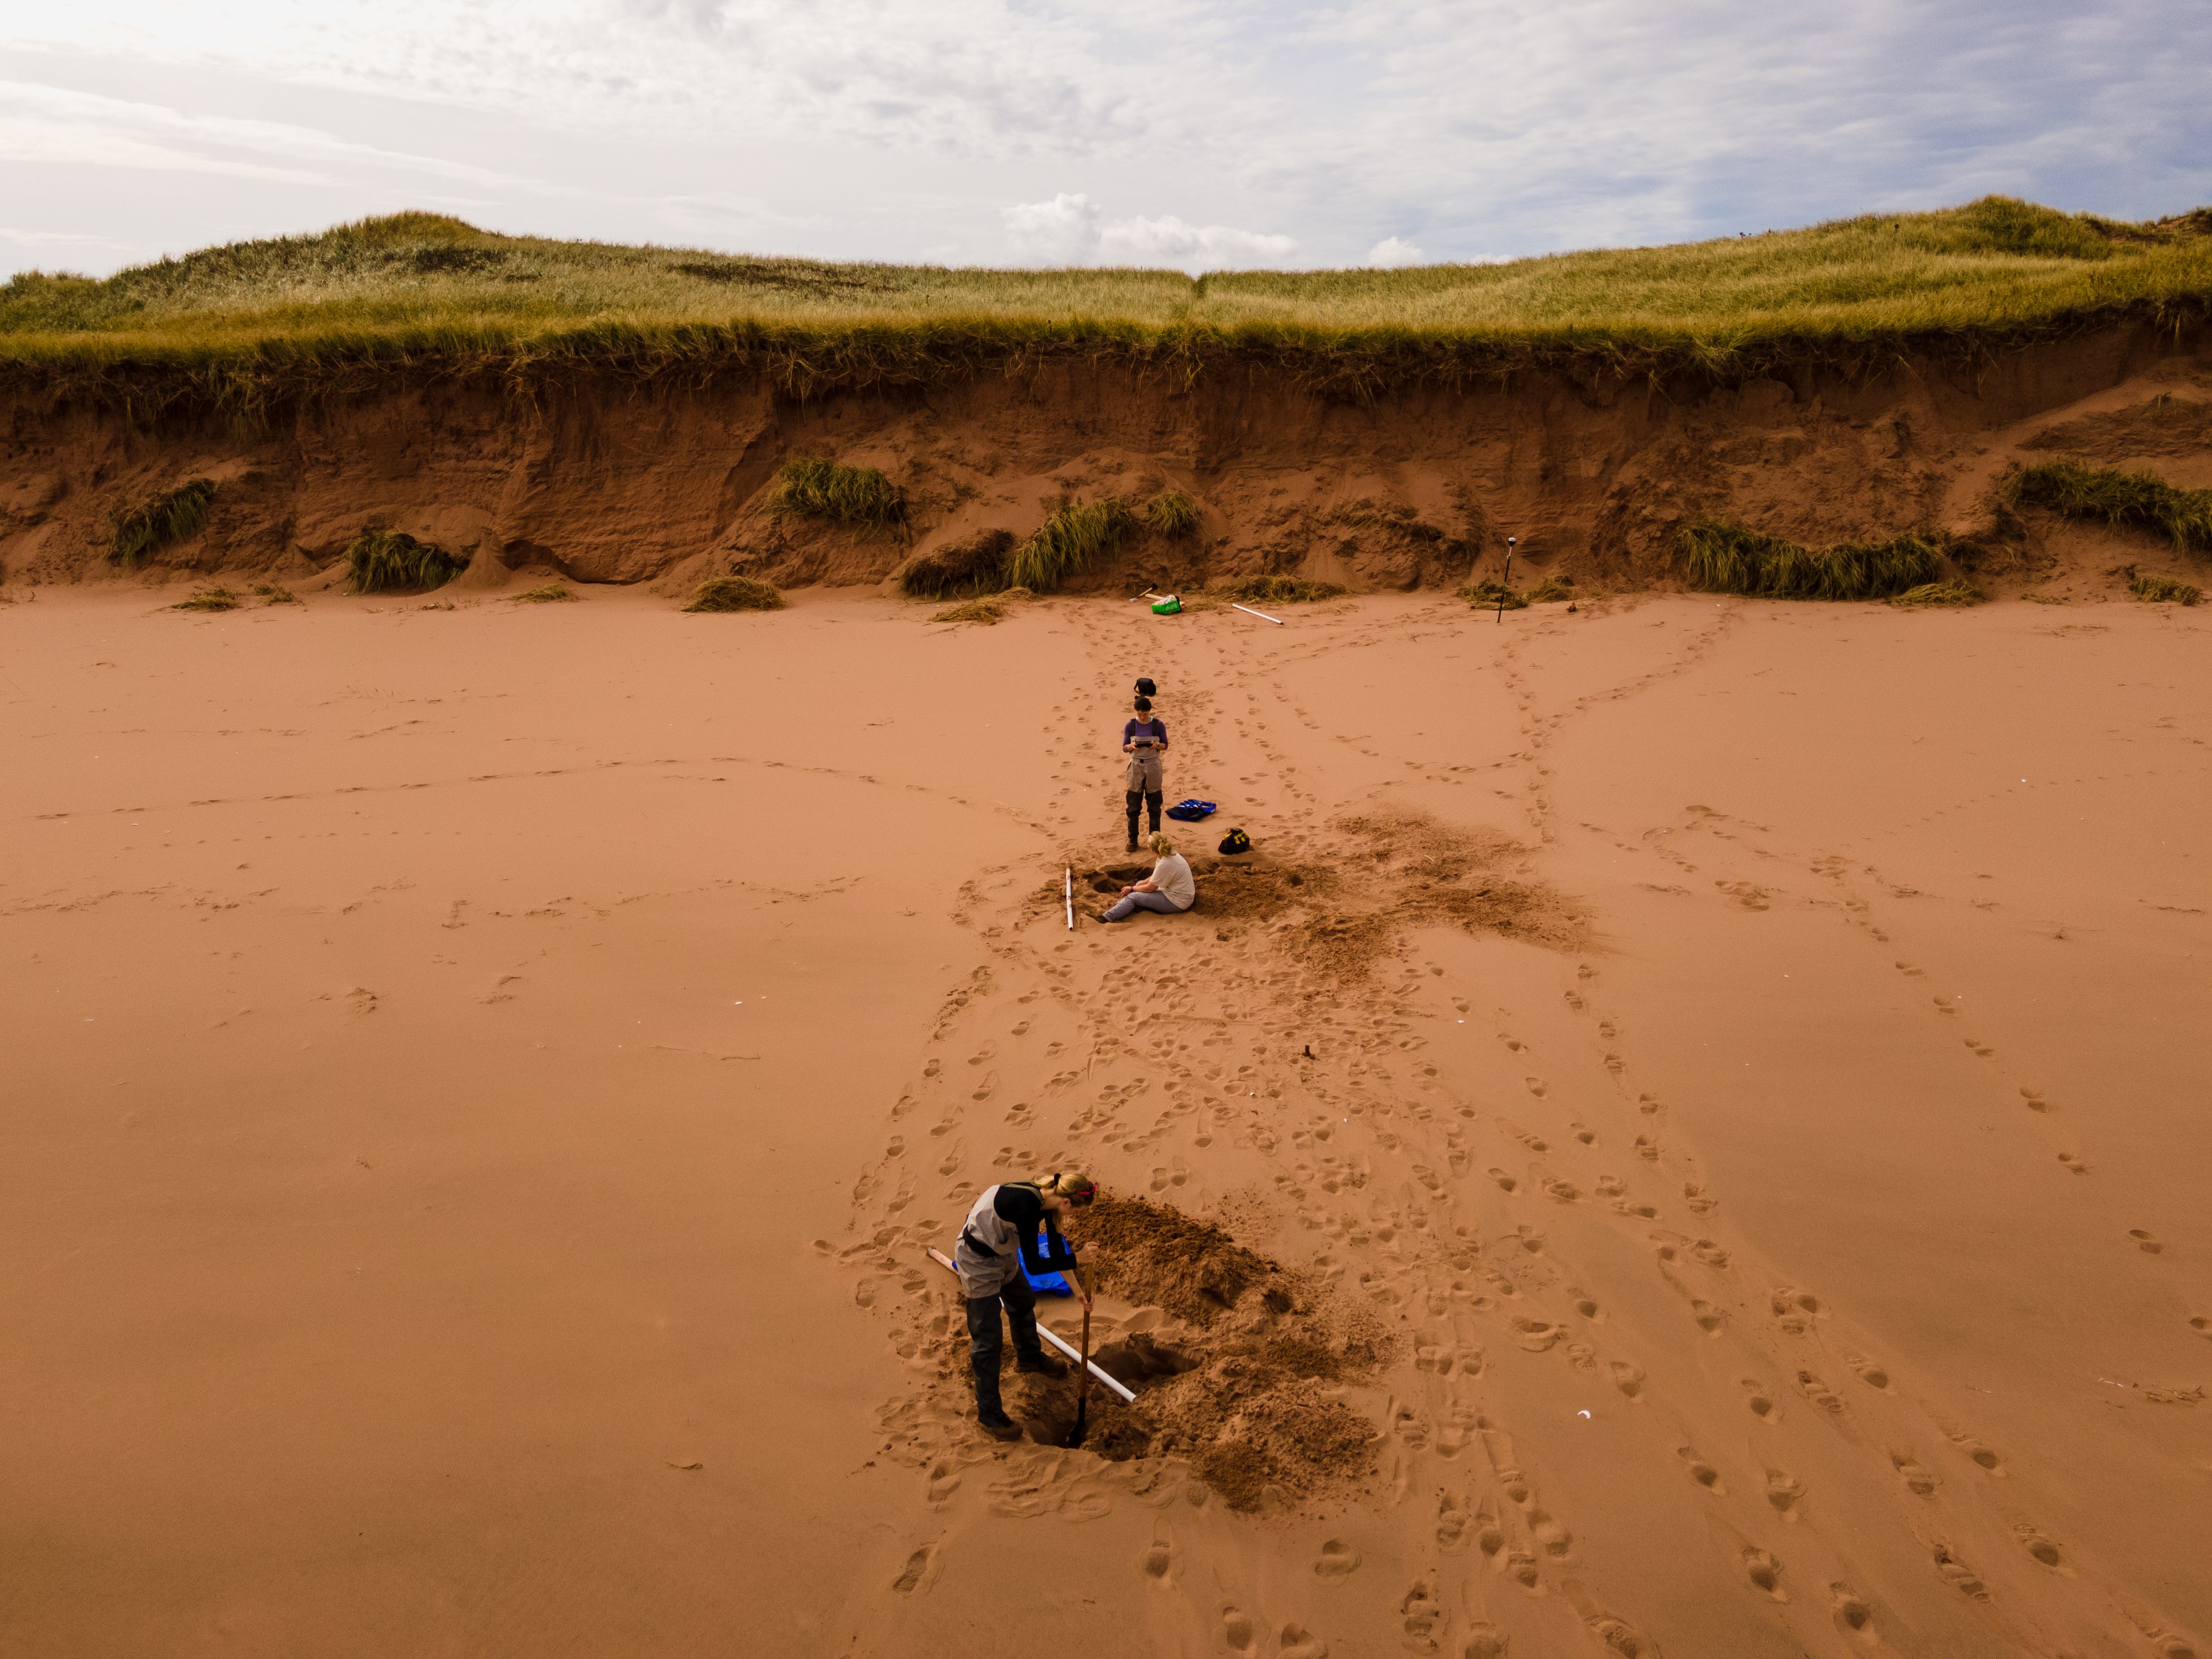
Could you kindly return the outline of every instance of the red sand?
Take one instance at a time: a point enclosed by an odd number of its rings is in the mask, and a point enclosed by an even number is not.
[[[339,600],[193,617],[127,592],[49,590],[0,611],[7,750],[0,1255],[0,1651],[33,1655],[1014,1654],[1473,1655],[2150,1654],[2212,1653],[2209,1131],[2206,615],[2131,605],[1997,605],[1957,615],[1668,599],[1486,618],[1437,598],[1374,598],[1291,611],[1290,627],[1063,599],[956,630],[886,600],[805,596],[781,615],[690,617],[635,592],[556,606]],[[1235,1515],[1177,1467],[984,1442],[959,1419],[957,1311],[920,1251],[988,1180],[1066,1159],[1198,1214],[1367,1304],[1402,1339],[1375,1384],[1343,1395],[1382,1436],[1364,1481]],[[1065,865],[1121,861],[1112,732],[1138,673],[1161,682],[1174,793],[1209,795],[1272,856],[1327,866],[1366,847],[1339,818],[1412,814],[1531,848],[1504,872],[1571,897],[1595,932],[1571,951],[1435,926],[1404,933],[1364,980],[1332,981],[1264,917],[1065,928],[1031,899]],[[1153,1316],[1103,1304],[1109,1335]]]

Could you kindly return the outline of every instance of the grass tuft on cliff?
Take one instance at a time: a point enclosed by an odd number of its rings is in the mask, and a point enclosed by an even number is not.
[[[726,576],[702,582],[684,608],[687,612],[730,612],[747,611],[772,611],[783,608],[786,602],[781,592],[770,584],[750,578]]]
[[[1218,590],[1227,599],[1250,604],[1278,604],[1317,601],[1341,596],[1346,591],[1341,585],[1280,574],[1264,574],[1243,579]]]
[[[2197,586],[2175,579],[2151,574],[2141,574],[2133,576],[2129,582],[2129,589],[2138,599],[2155,603],[2176,603],[2185,606],[2193,606],[2200,601],[2203,591]]]
[[[1147,526],[1156,532],[1173,537],[1188,536],[1199,527],[1200,517],[1195,503],[1186,492],[1170,489],[1159,493],[1144,507],[1143,517]]]
[[[2006,492],[2013,506],[2041,507],[2076,518],[2100,519],[2112,526],[2131,526],[2162,530],[2178,550],[2193,552],[2212,551],[2212,489],[2186,489],[2172,485],[2153,474],[2096,467],[2080,459],[2065,459],[2024,468],[2012,477]]]
[[[149,551],[196,534],[206,523],[210,504],[218,488],[212,480],[198,478],[132,507],[118,506],[111,510],[108,560],[134,568]]]
[[[465,570],[469,559],[433,544],[423,543],[406,533],[371,529],[364,532],[347,548],[349,591],[361,595],[395,589],[434,590]]]
[[[1694,589],[1777,599],[1837,601],[1886,599],[1939,580],[1943,568],[1941,544],[1932,537],[1907,533],[1881,543],[1843,542],[1817,551],[1732,522],[1706,520],[1683,527],[1677,543],[1676,559],[1688,585]]]
[[[743,363],[798,395],[833,386],[901,383],[1066,350],[1195,371],[1211,361],[1263,353],[1325,380],[1370,389],[1395,380],[1486,374],[1522,362],[1577,356],[1630,371],[1681,364],[1735,374],[1816,356],[1862,363],[1909,343],[1967,349],[2137,315],[2175,325],[2212,307],[2212,215],[2130,224],[1996,197],[1936,212],[1867,216],[1754,237],[1388,270],[1213,272],[1199,283],[1171,270],[1019,270],[834,263],[501,235],[436,213],[404,213],[346,224],[317,234],[228,244],[95,278],[28,271],[0,286],[0,373],[143,404],[185,396],[238,404],[418,362],[520,372],[582,367],[646,375]]]
[[[779,470],[768,508],[772,514],[817,517],[844,522],[880,525],[894,521],[903,514],[903,501],[896,489],[879,469],[848,467],[820,458],[789,460]]]
[[[1006,585],[1026,587],[1038,592],[1050,592],[1097,559],[1110,554],[1121,540],[1139,526],[1139,519],[1120,498],[1109,496],[1083,502],[1066,501],[1007,559]]]
[[[989,528],[909,560],[894,574],[901,591],[911,597],[939,599],[995,592],[1007,586],[1006,565],[1016,542],[1012,533],[1003,529]]]

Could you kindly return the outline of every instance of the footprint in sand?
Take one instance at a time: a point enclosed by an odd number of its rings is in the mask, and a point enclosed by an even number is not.
[[[2063,1556],[2056,1545],[2031,1525],[2021,1523],[2014,1527],[2014,1534],[2029,1554],[2040,1564],[2053,1570],[2063,1570]]]
[[[1174,1563],[1171,1541],[1164,1537],[1158,1537],[1142,1552],[1139,1559],[1139,1571],[1148,1582],[1163,1586],[1169,1584]]]
[[[1802,1480],[1786,1470],[1770,1468],[1766,1472],[1766,1498],[1771,1506],[1786,1520],[1794,1522],[1799,1519],[1798,1508],[1805,1495]]]
[[[1361,1554],[1349,1544],[1340,1540],[1332,1539],[1324,1541],[1314,1565],[1315,1573],[1324,1579],[1340,1580],[1357,1571],[1362,1561]]]
[[[1711,1336],[1718,1336],[1725,1322],[1725,1314],[1713,1304],[1702,1300],[1693,1298],[1691,1304],[1694,1321],[1698,1328]]]
[[[2040,1113],[2046,1113],[2051,1109],[2040,1091],[2022,1086],[2019,1091],[2029,1109]]]
[[[1754,1378],[1741,1379],[1741,1385],[1746,1393],[1747,1407],[1763,1421],[1772,1423],[1778,1420],[1778,1413],[1775,1402],[1761,1383]]]
[[[1609,1199],[1616,1199],[1624,1196],[1627,1190],[1626,1183],[1620,1177],[1610,1173],[1601,1175],[1595,1184],[1595,1189],[1598,1195]]]
[[[1279,1659],[1326,1659],[1328,1650],[1325,1643],[1299,1625],[1293,1622],[1281,1626],[1278,1635]]]
[[[1468,1516],[1461,1501],[1447,1490],[1439,1493],[1436,1537],[1440,1548],[1448,1552],[1457,1550],[1464,1546],[1468,1522]]]
[[[1909,1455],[1893,1451],[1889,1454],[1893,1466],[1900,1479],[1916,1496],[1927,1497],[1933,1494],[1937,1484],[1935,1478],[1926,1468]]]
[[[1596,1138],[1595,1133],[1577,1122],[1571,1126],[1574,1137],[1578,1142],[1586,1146],[1595,1146]]]
[[[1577,1315],[1594,1322],[1603,1322],[1603,1316],[1598,1304],[1585,1293],[1572,1286],[1568,1286],[1567,1292],[1572,1299],[1571,1306]]]
[[[1522,1249],[1530,1255],[1542,1255],[1544,1248],[1544,1234],[1525,1225],[1516,1229],[1516,1237]]]
[[[1717,1468],[1701,1456],[1694,1447],[1679,1447],[1677,1453],[1694,1484],[1717,1496],[1725,1496],[1726,1488]]]
[[[1847,1356],[1847,1361],[1856,1376],[1869,1387],[1881,1392],[1895,1393],[1886,1369],[1877,1363],[1861,1358]]]
[[[1501,1169],[1491,1168],[1486,1173],[1501,1189],[1509,1194],[1514,1193],[1517,1188],[1518,1182],[1515,1177]]]
[[[1642,1369],[1626,1362],[1609,1362],[1609,1369],[1613,1384],[1625,1396],[1632,1400],[1641,1400],[1647,1376]]]
[[[1778,1602],[1787,1602],[1790,1598],[1781,1583],[1784,1570],[1781,1561],[1769,1552],[1754,1547],[1746,1546],[1741,1552],[1741,1560],[1746,1577],[1753,1585]]]
[[[2089,1166],[2078,1155],[2069,1152],[2059,1152],[2057,1159],[2072,1173],[2078,1175],[2088,1173]]]
[[[2189,1328],[2197,1334],[2212,1340],[2212,1317],[2198,1316],[2191,1317],[2188,1322]]]
[[[930,1578],[937,1553],[937,1545],[925,1545],[911,1553],[899,1574],[893,1579],[891,1588],[900,1594],[910,1594],[925,1584]]]
[[[1464,1651],[1464,1659],[1507,1659],[1510,1638],[1488,1621],[1478,1621],[1472,1626]]]
[[[1846,1584],[1839,1582],[1830,1584],[1832,1616],[1838,1630],[1863,1644],[1873,1645],[1880,1641],[1871,1607]]]
[[[2147,1254],[2156,1255],[2162,1252],[2163,1243],[2153,1233],[2146,1229],[2130,1229],[2127,1235],[2136,1245],[2139,1249]]]
[[[1948,1546],[1938,1543],[1930,1552],[1936,1572],[1945,1582],[1975,1600],[1986,1601],[1990,1599],[1987,1587],[1976,1573]]]
[[[1433,1584],[1426,1581],[1416,1581],[1401,1602],[1404,1646],[1410,1651],[1421,1654],[1435,1654],[1441,1650],[1441,1634],[1445,1624],[1445,1612],[1437,1598]]]
[[[1224,1637],[1231,1651],[1240,1654],[1249,1654],[1255,1651],[1257,1645],[1257,1631],[1251,1619],[1234,1605],[1227,1605],[1222,1610],[1222,1626]]]
[[[1572,1183],[1564,1180],[1553,1180],[1545,1183],[1544,1192],[1556,1201],[1564,1204],[1574,1204],[1581,1195]]]
[[[1530,1352],[1544,1352],[1555,1345],[1564,1333],[1559,1326],[1544,1322],[1523,1317],[1516,1317],[1513,1323],[1520,1346]]]
[[[1839,1413],[1844,1409],[1844,1401],[1818,1375],[1807,1370],[1800,1369],[1795,1374],[1795,1383],[1801,1395],[1826,1411]]]
[[[1960,1433],[1950,1437],[1960,1450],[1978,1467],[1995,1475],[2002,1475],[2004,1471],[2002,1461],[1997,1453],[1972,1436]]]

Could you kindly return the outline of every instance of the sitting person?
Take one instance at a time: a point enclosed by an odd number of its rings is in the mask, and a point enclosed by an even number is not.
[[[1172,915],[1189,909],[1196,900],[1194,878],[1187,860],[1176,853],[1165,835],[1154,833],[1149,842],[1157,860],[1151,877],[1122,889],[1122,896],[1098,915],[1102,922],[1121,921],[1140,908]]]

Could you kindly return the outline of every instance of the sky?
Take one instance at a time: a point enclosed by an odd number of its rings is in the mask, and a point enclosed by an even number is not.
[[[2212,6],[2204,0],[1853,0],[1815,5],[1792,0],[227,0],[226,5],[21,0],[0,17],[0,276],[29,268],[103,274],[172,252],[422,207],[499,231],[741,252],[959,264],[1327,267],[1494,259],[1583,247],[1674,242],[2003,194],[2133,219],[2212,204]]]

